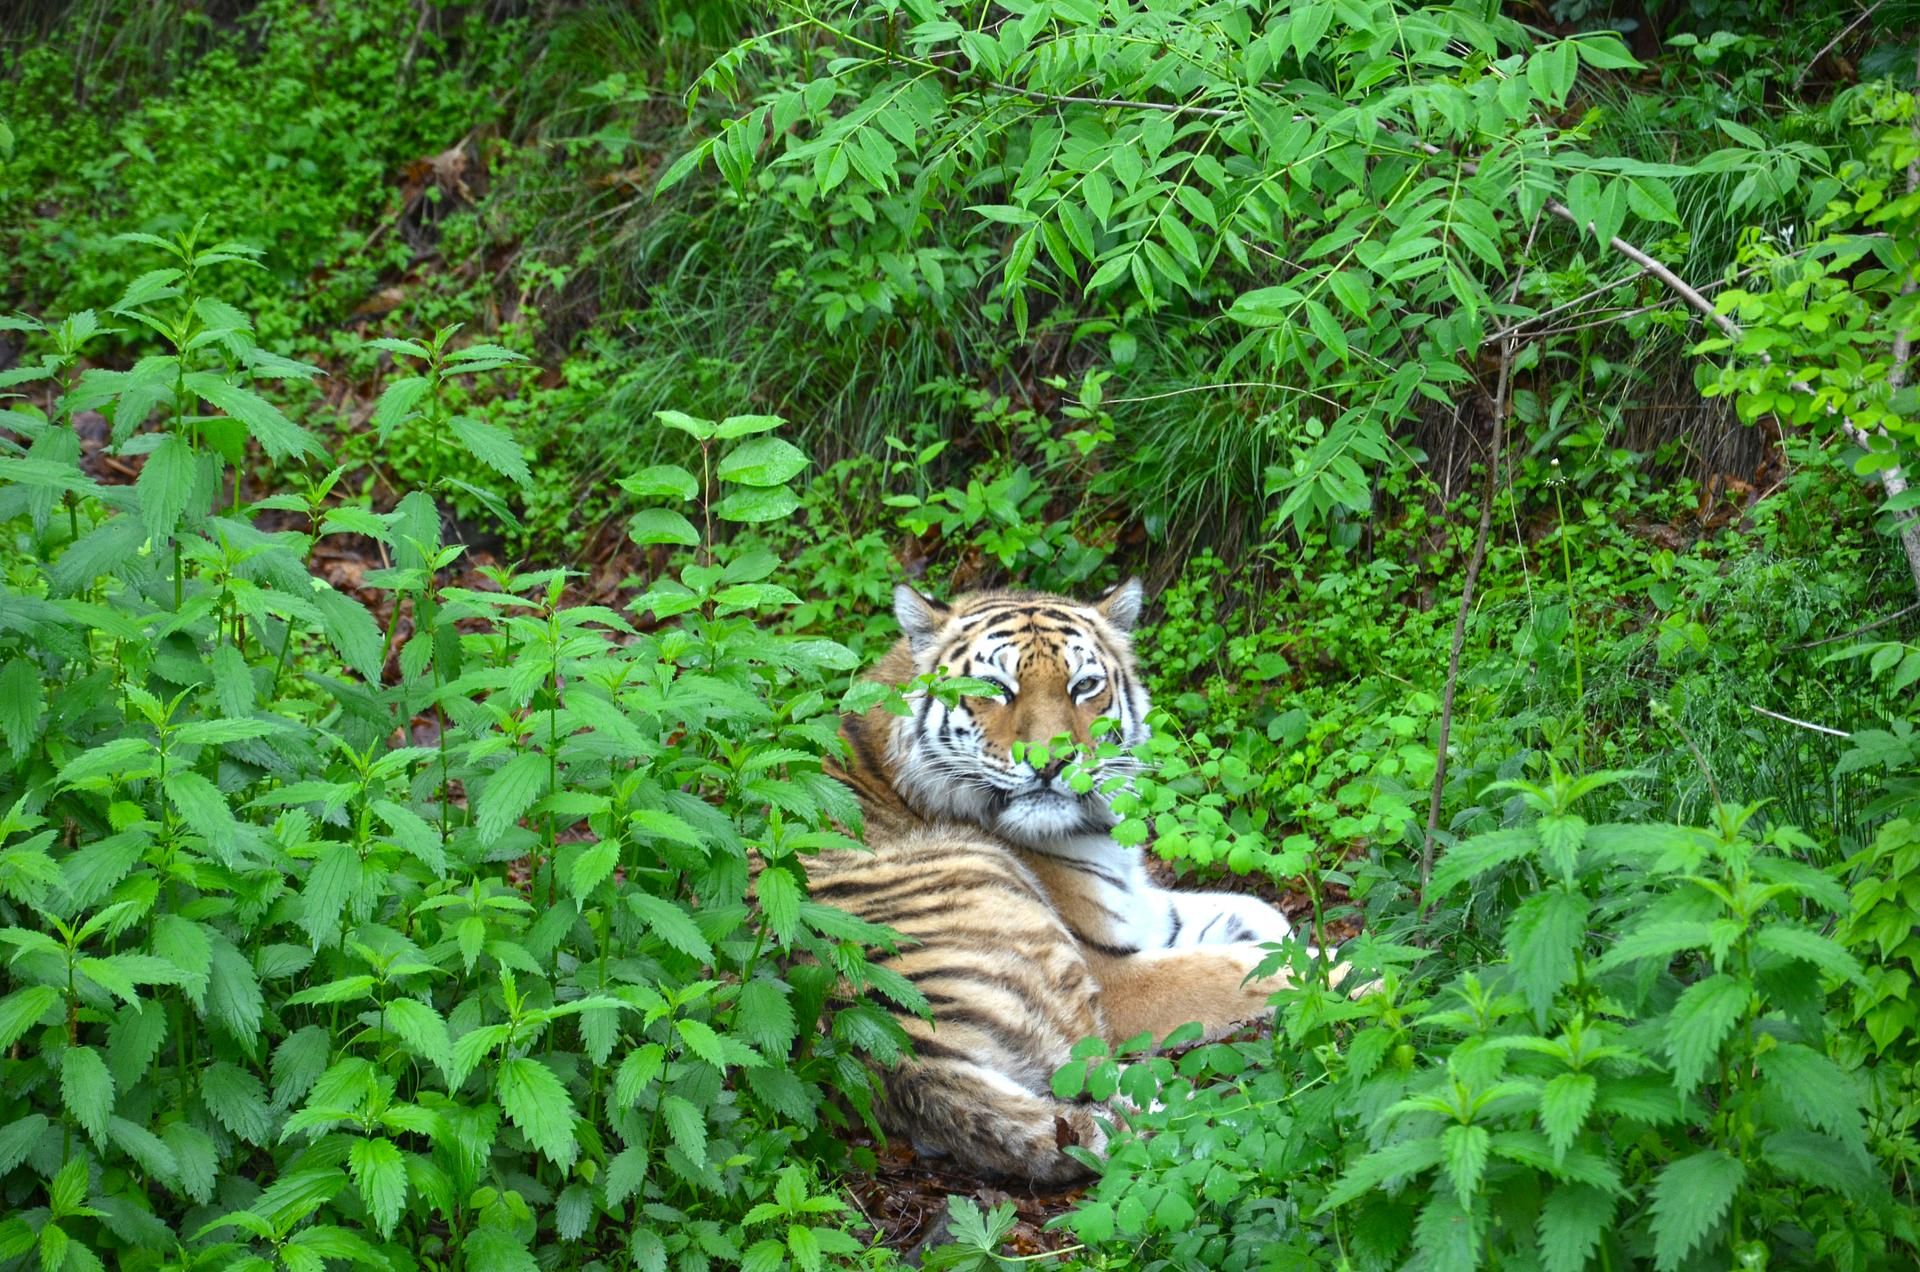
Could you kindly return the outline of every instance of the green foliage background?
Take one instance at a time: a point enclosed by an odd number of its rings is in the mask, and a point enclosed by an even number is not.
[[[1085,592],[1139,571],[1156,590],[1140,649],[1159,712],[1120,830],[1182,880],[1269,890],[1384,984],[1349,1002],[1304,964],[1267,1037],[1149,1052],[1087,1044],[1054,1084],[1122,1111],[1111,1154],[1045,1235],[959,1196],[925,1267],[1911,1267],[1914,1257],[1920,652],[1900,539],[1920,417],[1910,370],[1920,246],[1912,3],[1440,4],[1347,0],[732,5],[47,1],[13,9],[0,55],[0,822],[0,1264],[24,1267],[814,1268],[896,1265],[903,1241],[854,1206],[848,1184],[874,1170],[871,1065],[894,1063],[919,995],[885,965],[892,935],[806,898],[806,858],[859,832],[857,807],[824,773],[839,715],[885,697],[856,677],[894,638],[885,600],[901,576],[935,591],[998,583]]]

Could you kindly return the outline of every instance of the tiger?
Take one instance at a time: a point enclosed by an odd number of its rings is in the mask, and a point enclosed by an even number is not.
[[[1274,943],[1293,934],[1285,915],[1259,898],[1239,894],[1167,890],[1149,880],[1142,848],[1118,843],[1110,795],[1140,770],[1128,751],[1148,739],[1150,702],[1130,644],[1145,598],[1137,578],[1089,603],[1031,591],[976,591],[939,602],[904,584],[895,589],[894,612],[903,636],[867,675],[907,690],[904,717],[880,706],[841,721],[846,759],[829,770],[858,796],[867,850],[839,849],[818,855],[808,867],[810,895],[903,935],[888,963],[923,994],[932,1016],[898,1015],[913,1044],[911,1058],[881,1072],[876,1111],[884,1132],[907,1138],[922,1157],[946,1158],[986,1174],[1062,1186],[1089,1173],[1067,1146],[1103,1153],[1109,1109],[1054,1097],[1050,1080],[1084,1037],[1119,1043],[1149,1032],[1156,1040],[1193,1021],[1210,1040],[1262,1016],[1285,977],[1253,977]],[[947,700],[912,684],[936,671],[978,682],[979,691]],[[1119,755],[1095,757],[1094,721],[1109,718]],[[1070,760],[1094,780],[1074,783]]]

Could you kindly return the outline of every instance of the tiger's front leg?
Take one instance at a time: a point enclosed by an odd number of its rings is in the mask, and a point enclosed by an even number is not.
[[[1255,896],[1227,893],[1164,892],[1163,896],[1170,907],[1171,948],[1229,944],[1282,942],[1293,936],[1292,926],[1278,909]]]

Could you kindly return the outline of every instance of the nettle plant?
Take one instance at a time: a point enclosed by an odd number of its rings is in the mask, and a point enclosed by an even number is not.
[[[1919,1239],[1869,1148],[1862,1082],[1829,1056],[1828,989],[1867,985],[1861,963],[1821,929],[1848,905],[1839,883],[1797,859],[1807,842],[1789,827],[1755,833],[1752,808],[1720,807],[1710,828],[1586,823],[1576,806],[1620,775],[1604,774],[1506,785],[1529,809],[1528,823],[1463,840],[1436,868],[1428,898],[1446,905],[1470,882],[1481,894],[1522,896],[1500,922],[1502,960],[1456,972],[1437,988],[1403,970],[1424,952],[1366,939],[1352,952],[1358,964],[1388,968],[1381,993],[1353,1002],[1313,980],[1281,994],[1275,1039],[1211,1044],[1176,1056],[1109,1055],[1094,1043],[1055,1082],[1062,1095],[1120,1096],[1130,1111],[1090,1198],[1060,1222],[1105,1253],[1140,1250],[1146,1267],[1401,1266],[1476,1268],[1898,1266]]]
[[[790,602],[770,557],[717,544],[713,522],[780,516],[806,457],[770,434],[780,421],[671,418],[715,463],[702,475],[651,468],[633,485],[699,505],[704,530],[665,508],[636,519],[637,538],[698,547],[698,558],[655,581],[634,615],[567,601],[565,572],[485,571],[486,587],[455,586],[435,503],[417,491],[386,512],[330,501],[336,477],[300,474],[321,444],[269,400],[267,381],[315,373],[257,348],[243,317],[202,290],[211,269],[250,252],[165,243],[179,263],[139,279],[112,313],[165,342],[129,370],[68,373],[100,321],[81,313],[52,329],[13,319],[52,350],[8,382],[41,382],[50,411],[14,396],[0,416],[0,701],[0,1256],[59,1272],[98,1268],[395,1266],[520,1272],[540,1266],[817,1268],[861,1247],[794,1153],[832,1160],[839,1130],[870,1107],[869,1059],[898,1055],[898,1025],[859,992],[876,983],[911,1007],[919,996],[864,957],[883,933],[805,898],[802,858],[859,820],[848,793],[822,773],[854,657],[833,642],[774,634],[764,616]],[[387,391],[383,419],[418,414],[511,481],[526,476],[511,439],[436,411],[439,382],[512,359],[440,336],[384,346],[425,366]],[[309,573],[315,546],[342,536],[385,564],[365,575],[372,609]],[[73,425],[80,410],[104,411],[114,452],[146,461],[133,487],[96,483]]]

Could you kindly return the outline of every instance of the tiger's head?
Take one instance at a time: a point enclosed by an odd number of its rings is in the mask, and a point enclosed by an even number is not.
[[[994,591],[964,594],[943,605],[902,584],[895,592],[895,613],[905,636],[882,667],[883,677],[899,684],[928,673],[970,678],[986,687],[948,705],[931,692],[910,695],[911,715],[893,722],[886,757],[896,791],[919,814],[972,823],[1018,843],[1040,845],[1110,828],[1116,820],[1103,793],[1139,767],[1128,755],[1092,761],[1095,720],[1107,716],[1119,726],[1099,740],[1129,748],[1147,739],[1148,697],[1136,669],[1128,636],[1141,612],[1144,592],[1138,580],[1131,580],[1090,604],[1051,594]],[[1093,779],[1092,790],[1074,791],[1068,764],[1082,763]]]

